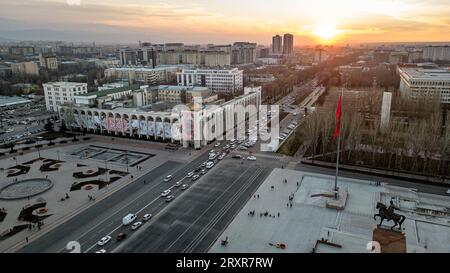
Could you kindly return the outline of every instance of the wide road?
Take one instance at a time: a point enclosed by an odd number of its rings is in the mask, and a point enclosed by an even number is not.
[[[76,241],[80,242],[83,250],[90,238],[97,240],[101,238],[103,233],[114,227],[118,220],[120,221],[124,213],[127,214],[129,209],[133,209],[136,203],[140,204],[145,203],[147,195],[152,192],[161,185],[162,178],[174,168],[181,165],[178,163],[168,161],[145,175],[142,179],[133,182],[89,208],[32,242],[20,250],[20,252],[31,252],[35,253],[48,252],[63,252],[68,241]],[[143,179],[153,181],[143,185]]]
[[[170,253],[198,253],[207,252],[210,247],[216,240],[269,174],[278,164],[268,163],[263,160],[252,161],[235,159],[228,157],[221,162],[218,166],[203,177],[199,182],[184,193],[182,198],[176,200],[143,228],[121,246],[114,252],[131,252],[138,253],[147,252]],[[227,235],[223,233],[222,237]]]
[[[205,148],[202,154],[192,161],[187,164],[182,164],[169,161],[165,163],[96,204],[72,218],[26,246],[19,251],[22,252],[68,252],[65,248],[68,241],[76,241],[80,243],[82,252],[93,251],[99,250],[101,248],[96,246],[97,241],[104,236],[109,235],[114,238],[104,249],[109,250],[117,247],[115,240],[115,236],[121,232],[130,233],[130,227],[122,227],[122,218],[129,213],[136,213],[140,219],[146,213],[156,214],[164,208],[167,204],[164,199],[160,197],[161,192],[167,189],[171,189],[175,197],[182,191],[174,187],[174,183],[184,178],[188,172],[192,171],[208,159],[208,149]],[[174,176],[171,182],[163,182],[164,177],[170,174]]]

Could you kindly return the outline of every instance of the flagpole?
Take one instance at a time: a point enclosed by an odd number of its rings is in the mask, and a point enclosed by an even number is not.
[[[340,153],[341,133],[342,126],[342,122],[340,122],[339,127],[339,131],[337,147],[336,167],[335,178],[334,190],[335,192],[335,199],[339,198],[338,197],[338,188],[337,184],[338,178],[339,165]],[[342,87],[341,94],[341,113],[343,113],[342,109],[343,105],[343,89]]]

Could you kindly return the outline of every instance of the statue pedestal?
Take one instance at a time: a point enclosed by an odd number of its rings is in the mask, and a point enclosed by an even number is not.
[[[373,231],[373,238],[372,240],[380,243],[381,253],[407,253],[406,242],[406,238],[404,234],[399,231],[392,230],[388,229],[385,229],[381,227],[376,227]]]

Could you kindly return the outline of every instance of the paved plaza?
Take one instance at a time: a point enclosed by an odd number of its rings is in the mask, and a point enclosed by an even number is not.
[[[26,244],[27,239],[31,241],[37,238],[47,231],[110,195],[149,171],[156,168],[169,160],[180,162],[187,162],[194,157],[197,151],[180,150],[176,151],[164,150],[165,144],[156,143],[144,146],[142,141],[125,140],[100,137],[94,137],[91,141],[80,143],[54,146],[38,151],[31,151],[21,155],[5,157],[0,160],[0,252],[12,251]]]
[[[403,224],[408,252],[450,252],[450,197],[419,193],[413,189],[396,187],[382,183],[378,185],[373,181],[339,178],[340,191],[348,193],[345,209],[341,210],[326,208],[327,197],[322,195],[334,187],[334,177],[305,172],[277,168],[273,171],[211,248],[209,252],[222,253],[271,252],[294,253],[325,252],[341,252],[345,253],[368,252],[367,245],[372,239],[373,230],[377,226],[372,216],[377,212],[376,205],[378,201],[388,205],[391,200],[398,209],[397,213],[404,215],[406,219]],[[317,243],[321,239],[329,240],[333,245]],[[220,243],[226,238],[229,242],[226,247]],[[393,225],[392,221],[384,224]]]

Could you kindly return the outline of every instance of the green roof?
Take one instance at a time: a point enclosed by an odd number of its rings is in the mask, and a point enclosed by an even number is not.
[[[95,95],[97,98],[100,97],[107,96],[107,95],[121,92],[131,90],[135,90],[139,89],[140,86],[138,85],[130,85],[132,86],[127,86],[123,87],[110,89],[106,90],[91,92],[78,95],[79,96],[91,96]]]

